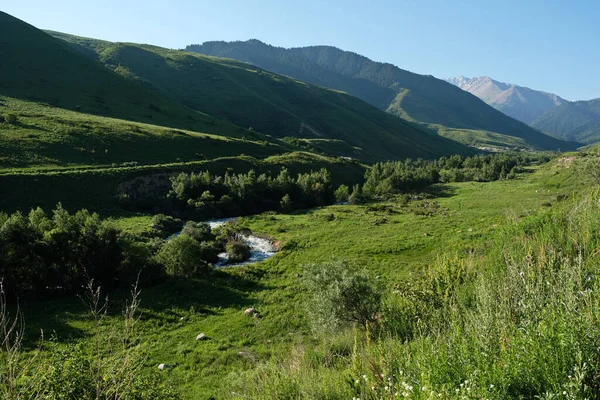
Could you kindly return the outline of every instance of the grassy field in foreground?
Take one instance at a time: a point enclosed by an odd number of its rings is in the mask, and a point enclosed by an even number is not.
[[[267,214],[243,219],[253,231],[270,235],[282,242],[281,252],[266,262],[244,267],[221,269],[202,279],[171,280],[161,285],[143,290],[139,331],[140,348],[148,352],[147,371],[155,370],[159,362],[175,365],[173,369],[164,372],[165,379],[180,389],[185,398],[194,399],[231,397],[230,385],[241,373],[273,357],[283,357],[298,343],[317,348],[326,340],[311,333],[302,304],[301,280],[295,274],[302,274],[305,263],[335,260],[348,260],[362,264],[387,287],[416,275],[443,254],[463,256],[469,251],[481,256],[502,228],[511,221],[529,216],[559,205],[558,199],[572,191],[572,174],[545,168],[522,176],[517,180],[486,183],[459,183],[436,187],[437,197],[411,201],[404,205],[401,200],[358,206],[332,206],[291,215]],[[77,298],[33,304],[25,308],[31,339],[35,338],[40,328],[54,333],[59,346],[83,340],[91,326]],[[149,217],[122,218],[117,223],[131,232],[142,232],[150,221]],[[243,309],[255,306],[265,318],[259,319],[244,317]],[[118,314],[124,294],[114,294],[112,313]],[[205,332],[211,340],[195,342],[195,335]],[[113,315],[109,320],[116,325],[119,318]]]

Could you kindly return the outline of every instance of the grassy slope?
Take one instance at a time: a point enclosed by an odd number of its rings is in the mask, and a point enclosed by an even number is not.
[[[225,123],[207,115],[192,110],[167,98],[148,85],[125,78],[86,56],[65,43],[32,26],[0,11],[0,50],[2,54],[0,61],[0,95],[46,104],[65,109],[78,111],[87,114],[93,114],[201,132],[209,132],[227,136],[240,137],[248,133],[232,124]]]
[[[241,62],[204,56],[193,53],[165,49],[154,46],[125,43],[111,43],[53,33],[59,37],[69,41],[79,48],[94,50],[98,59],[110,68],[126,77],[149,83],[166,95],[194,109],[231,121],[235,124],[277,137],[291,136],[309,138],[338,139],[363,149],[362,159],[368,161],[414,157],[432,158],[438,155],[469,152],[465,148],[452,141],[440,138],[420,130],[413,125],[393,117],[364,102],[347,94],[310,85],[265,71]]]
[[[343,51],[333,47],[321,46],[287,49],[269,46],[256,40],[251,40],[246,42],[208,42],[202,45],[188,46],[188,50],[214,56],[229,57],[254,64],[265,69],[312,83],[345,91],[395,115],[411,121],[443,126],[453,129],[464,129],[476,131],[488,131],[508,136],[505,143],[510,146],[516,137],[526,140],[529,146],[541,149],[573,148],[573,144],[565,144],[501,113],[474,96],[446,82],[430,76],[415,74],[398,68],[390,64],[374,62],[357,54]]]
[[[257,157],[263,157],[288,151],[290,147],[284,143],[274,144],[264,140],[258,141],[249,135],[248,139],[223,136],[176,129],[87,114],[65,110],[37,103],[14,99],[0,96],[0,114],[4,113],[16,115],[19,121],[15,124],[0,124],[0,168],[38,167],[44,166],[103,165],[119,164],[127,162],[136,162],[140,164],[154,164],[209,159],[227,156],[235,156],[243,153]],[[261,135],[253,135],[260,139]]]
[[[365,262],[374,276],[379,275],[386,283],[408,278],[443,253],[464,254],[473,250],[482,253],[493,240],[495,233],[512,218],[518,219],[539,212],[541,205],[555,202],[557,194],[569,194],[576,182],[569,170],[542,167],[538,172],[523,175],[516,181],[501,181],[489,183],[458,183],[438,187],[439,212],[429,217],[415,214],[416,203],[405,208],[394,202],[373,206],[333,206],[293,215],[264,215],[246,219],[247,223],[254,231],[272,235],[284,242],[281,252],[267,262],[245,267],[225,269],[206,279],[171,281],[160,286],[144,290],[142,296],[143,316],[141,320],[143,347],[151,353],[146,367],[153,370],[158,363],[165,362],[177,365],[173,370],[166,372],[168,380],[181,388],[187,399],[207,398],[211,395],[226,399],[231,393],[231,382],[237,378],[237,372],[250,368],[273,355],[288,355],[290,347],[301,341],[312,347],[320,344],[309,331],[301,304],[300,280],[295,277],[305,263],[341,259]],[[82,334],[89,326],[82,314],[78,299],[40,303],[26,310],[33,338],[41,327],[48,330],[56,329],[59,344],[81,340]],[[120,219],[119,224],[133,232],[146,229],[150,222],[149,216]],[[260,320],[243,317],[243,310],[250,306],[256,306],[265,317]],[[194,339],[199,332],[205,332],[212,340],[197,343]],[[118,304],[118,294],[113,301]]]
[[[538,118],[532,125],[536,128],[560,138],[567,140],[572,140],[588,144],[594,143],[600,141],[600,98],[595,100],[564,103]]]

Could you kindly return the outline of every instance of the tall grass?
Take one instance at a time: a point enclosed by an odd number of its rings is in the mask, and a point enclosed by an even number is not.
[[[431,269],[409,285],[395,285],[389,288],[376,340],[367,341],[363,330],[345,331],[320,341],[320,345],[310,347],[305,343],[294,345],[289,356],[260,365],[248,376],[236,381],[239,390],[250,398],[319,398],[328,399],[347,398],[376,399],[485,398],[600,399],[600,281],[598,277],[600,202],[597,193],[571,207],[544,213],[507,227],[499,234],[495,245],[482,257],[439,259]]]

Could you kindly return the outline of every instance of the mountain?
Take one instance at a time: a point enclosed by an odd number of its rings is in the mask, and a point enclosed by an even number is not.
[[[0,163],[6,166],[106,165],[131,162],[158,163],[187,161],[243,154],[259,157],[299,150],[333,156],[343,156],[369,161],[414,157],[433,158],[445,155],[472,153],[464,146],[422,130],[407,122],[394,118],[365,102],[344,93],[307,84],[234,61],[203,56],[193,53],[163,49],[155,46],[108,42],[55,33],[56,37],[0,11],[0,115],[14,114],[20,122],[13,124],[0,124]]]
[[[545,113],[560,105],[569,102],[557,95],[535,90],[525,87],[500,82],[486,76],[473,78],[468,78],[461,76],[459,77],[447,79],[447,81],[472,94],[478,97],[486,103],[509,116],[525,123],[530,124]]]
[[[595,100],[570,102],[565,103],[553,109],[540,117],[533,122],[532,126],[538,129],[566,140],[574,140],[583,143],[588,144],[600,142],[600,99],[593,99]]]
[[[229,59],[210,57],[185,51],[164,49],[156,46],[128,43],[113,43],[52,32],[55,36],[69,42],[73,50],[90,59],[102,63],[106,68],[139,85],[148,86],[170,99],[189,108],[243,127],[249,131],[268,135],[273,139],[286,139],[287,143],[306,147],[313,151],[319,150],[330,155],[358,158],[364,161],[375,161],[413,157],[429,158],[458,153],[470,153],[469,149],[457,143],[422,130],[412,124],[392,116],[357,98],[341,92],[312,85],[272,73],[250,65]]]
[[[511,118],[489,106],[475,96],[461,90],[454,85],[431,76],[421,75],[403,70],[391,64],[375,62],[363,56],[328,46],[316,46],[288,49],[271,46],[256,40],[234,42],[206,42],[201,45],[187,45],[186,50],[206,55],[236,59],[270,71],[314,84],[344,91],[394,115],[419,124],[424,128],[468,142],[475,138],[474,144],[485,144],[485,136],[493,136],[509,146],[519,143],[529,148],[546,149],[571,148],[575,146],[543,134],[521,122]]]

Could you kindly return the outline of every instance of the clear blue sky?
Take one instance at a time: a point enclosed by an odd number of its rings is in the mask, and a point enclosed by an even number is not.
[[[600,98],[600,1],[596,0],[371,0],[175,0],[168,1],[146,0],[1,0],[0,9],[40,28],[114,41],[149,43],[171,48],[181,48],[189,44],[213,40],[243,40],[255,38],[276,46],[291,47],[324,44],[356,52],[377,61],[385,61],[411,71],[443,78],[460,75],[471,76],[488,75],[498,80],[552,92],[571,100]]]

